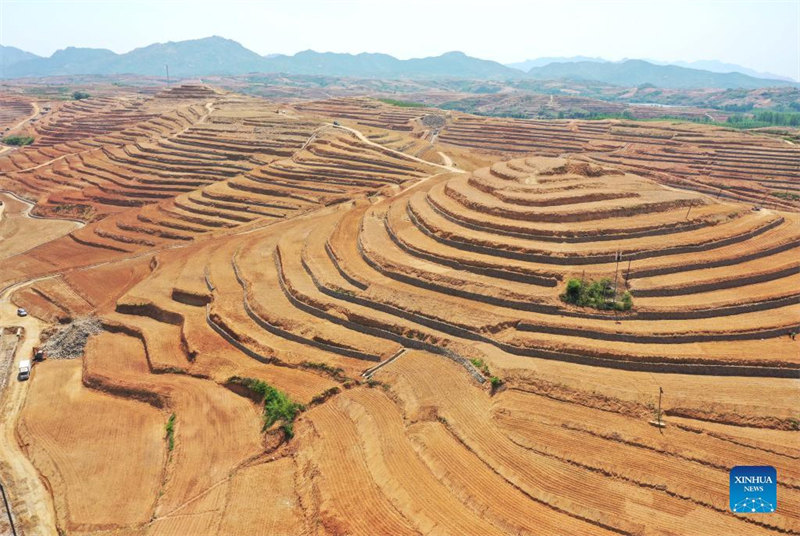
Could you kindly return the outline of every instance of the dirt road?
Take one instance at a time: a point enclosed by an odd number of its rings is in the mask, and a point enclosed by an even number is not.
[[[387,147],[374,142],[370,140],[359,131],[353,128],[340,125],[336,125],[330,124],[330,126],[348,131],[355,135],[359,140],[367,144],[378,148],[383,151],[387,151],[402,159],[411,160],[421,163],[441,168],[451,172],[462,173],[467,173],[465,171],[453,166],[452,161],[448,158],[445,160],[450,164],[439,164],[422,159]],[[441,151],[439,154],[442,155]]]
[[[436,151],[441,157],[445,166],[450,168],[454,168],[454,164],[451,158],[446,154],[440,151]]]
[[[15,125],[9,128],[8,132],[11,133],[20,128],[33,119],[37,117],[40,112],[37,102],[32,102],[33,112],[32,114]],[[9,146],[5,146],[0,149],[0,155],[15,148],[13,147]]]
[[[32,114],[10,128],[8,132],[12,132],[21,127],[35,118],[38,114],[39,116],[40,110],[38,105],[35,101],[31,103],[33,110]]]
[[[11,287],[5,290],[0,297],[0,327],[20,326],[24,328],[24,334],[18,344],[5,389],[0,395],[0,414],[4,417],[0,421],[0,475],[5,486],[19,530],[27,536],[36,535],[56,535],[55,515],[50,495],[39,475],[18,444],[15,432],[20,411],[24,403],[28,390],[29,382],[19,382],[16,374],[20,360],[31,358],[33,348],[38,342],[41,330],[41,322],[32,316],[18,317],[15,306],[9,299],[15,290],[32,283],[28,281]]]
[[[30,213],[35,204],[9,192],[0,190],[0,200],[2,204],[0,211],[0,259],[5,259],[32,249],[42,244],[63,236],[76,229],[83,226],[83,222],[75,220],[48,218],[41,218]]]

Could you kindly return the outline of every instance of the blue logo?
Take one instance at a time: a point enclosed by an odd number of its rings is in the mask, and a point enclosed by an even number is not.
[[[737,466],[730,470],[730,487],[729,492],[730,508],[732,512],[744,514],[761,513],[769,513],[774,512],[777,506],[777,477],[776,468],[769,466]]]

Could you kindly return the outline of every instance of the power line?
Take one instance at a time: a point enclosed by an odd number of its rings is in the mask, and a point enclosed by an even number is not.
[[[12,515],[11,510],[5,491],[4,486],[0,483],[0,493],[2,496],[3,501],[13,536],[17,536],[17,534],[14,523]]]

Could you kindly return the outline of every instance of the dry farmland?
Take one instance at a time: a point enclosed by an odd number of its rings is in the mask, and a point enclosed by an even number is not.
[[[800,204],[787,193],[800,191],[800,149],[779,139],[698,125],[612,121],[535,121],[486,118],[426,108],[397,108],[366,99],[281,103],[186,84],[151,96],[122,93],[51,106],[30,128],[37,141],[0,155],[0,189],[7,191],[0,228],[0,308],[3,326],[23,325],[26,333],[15,360],[25,359],[38,339],[79,318],[96,317],[103,329],[89,336],[80,358],[36,363],[30,382],[9,381],[3,393],[0,475],[22,534],[264,535],[525,534],[549,535],[800,534],[799,342],[789,335],[800,330]],[[774,465],[779,475],[777,512],[756,516],[733,515],[728,509],[728,470],[735,465]],[[609,281],[602,305],[575,304],[561,298],[572,281]],[[300,405],[296,417],[265,420],[265,385]],[[0,125],[14,125],[47,103],[8,97],[15,107],[0,114]],[[31,314],[22,320],[13,314],[19,305]],[[657,425],[660,388],[663,428]]]

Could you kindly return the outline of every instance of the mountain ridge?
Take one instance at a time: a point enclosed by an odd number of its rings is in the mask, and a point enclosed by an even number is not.
[[[324,75],[357,78],[453,78],[494,80],[543,79],[568,79],[589,80],[625,86],[648,84],[668,88],[752,88],[798,84],[779,79],[764,79],[740,73],[720,73],[670,65],[659,65],[643,60],[629,60],[621,62],[606,62],[598,58],[575,57],[532,67],[526,72],[519,68],[469,56],[457,50],[436,56],[403,60],[384,53],[340,53],[305,50],[292,55],[260,55],[233,40],[217,36],[207,38],[152,44],[121,54],[105,49],[68,47],[57,51],[48,58],[39,57],[12,47],[2,47],[3,61],[0,78],[40,77],[70,75],[104,75],[125,74],[164,76],[166,64],[172,77],[181,78],[216,75],[237,75],[253,73],[282,73],[290,75]],[[538,60],[528,60],[517,65],[533,64]],[[542,58],[541,61],[559,58]]]

